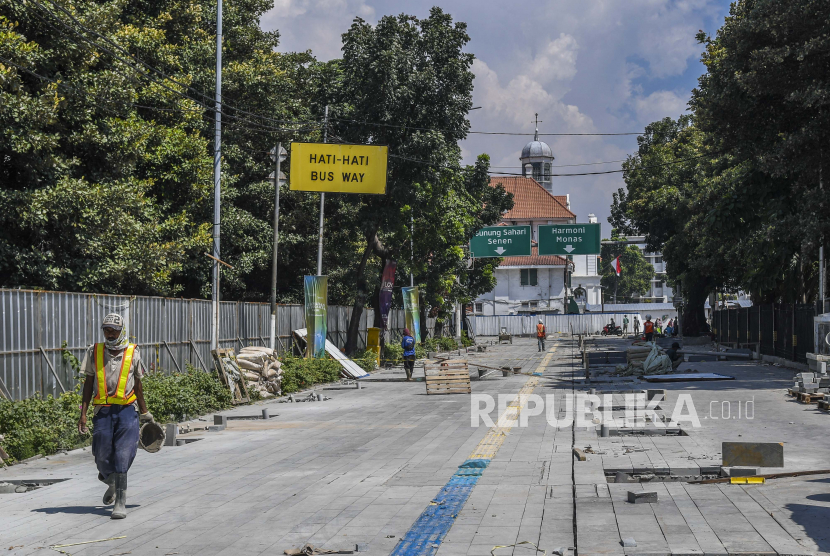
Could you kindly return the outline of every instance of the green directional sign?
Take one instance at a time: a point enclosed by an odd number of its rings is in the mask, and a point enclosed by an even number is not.
[[[531,256],[531,226],[496,226],[483,228],[470,240],[470,258],[504,257],[511,256]]]
[[[539,255],[600,255],[601,224],[565,224],[539,225]]]

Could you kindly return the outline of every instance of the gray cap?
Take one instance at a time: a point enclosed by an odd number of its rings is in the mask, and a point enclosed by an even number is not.
[[[102,328],[112,328],[118,330],[123,329],[124,325],[124,320],[122,316],[116,313],[110,313],[105,316],[102,324]]]

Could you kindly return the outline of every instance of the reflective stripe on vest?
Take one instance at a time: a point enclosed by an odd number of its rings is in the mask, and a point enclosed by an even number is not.
[[[132,361],[133,354],[136,347],[136,344],[129,344],[123,353],[121,369],[115,395],[113,396],[108,396],[108,390],[106,382],[106,370],[104,362],[104,356],[105,344],[97,343],[94,349],[94,357],[98,389],[97,394],[93,400],[93,405],[126,405],[132,403],[137,399],[133,391],[126,395],[126,386],[128,379]]]

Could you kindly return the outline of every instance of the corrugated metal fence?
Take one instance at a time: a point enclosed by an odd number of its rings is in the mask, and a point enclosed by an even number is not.
[[[799,362],[806,363],[806,354],[814,349],[814,328],[813,317],[819,313],[819,309],[816,305],[788,304],[774,304],[770,305],[757,305],[746,308],[732,308],[714,311],[712,319],[712,330],[717,340],[721,343],[759,345],[760,354],[776,356]]]
[[[595,314],[588,313],[584,314],[535,315],[505,315],[485,316],[477,315],[469,320],[476,336],[497,336],[502,328],[506,328],[507,333],[515,335],[535,335],[537,322],[542,318],[548,333],[566,333],[599,334],[605,325],[609,324],[612,317],[618,326],[622,326],[624,316],[629,316],[629,332],[633,332],[633,325],[635,315],[642,324],[643,320],[638,313],[609,313]]]
[[[211,301],[203,300],[0,289],[0,328],[0,386],[6,396],[21,399],[35,395],[59,394],[64,390],[71,390],[77,382],[70,365],[64,361],[64,350],[82,360],[87,346],[101,340],[100,324],[107,313],[116,312],[125,317],[132,341],[141,346],[143,360],[147,369],[183,370],[188,363],[197,368],[212,368],[210,355]],[[220,307],[220,347],[237,349],[249,345],[266,345],[269,337],[270,307],[269,303],[221,302]],[[291,331],[305,326],[303,306],[299,305],[279,305],[277,315],[278,350],[291,350]],[[328,339],[340,347],[344,346],[352,307],[328,306]],[[359,332],[359,348],[365,347],[367,324],[374,321],[373,309],[365,309],[361,317]],[[400,333],[405,323],[402,309],[391,309],[388,329]],[[434,318],[427,322],[434,327]]]

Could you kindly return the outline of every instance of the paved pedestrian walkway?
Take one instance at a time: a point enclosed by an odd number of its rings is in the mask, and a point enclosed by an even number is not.
[[[566,417],[565,395],[588,389],[647,388],[639,382],[583,384],[579,355],[570,339],[551,340],[546,353],[538,353],[534,339],[515,339],[512,345],[490,345],[486,352],[467,354],[468,361],[492,367],[522,366],[522,374],[503,377],[499,371],[472,383],[473,395],[426,396],[424,382],[404,382],[402,368],[374,373],[362,389],[332,384],[317,390],[332,400],[306,403],[267,403],[272,420],[230,421],[226,431],[190,433],[201,440],[152,454],[140,451],[129,477],[127,520],[113,522],[100,502],[103,491],[88,450],[42,459],[0,472],[0,479],[69,479],[22,495],[0,495],[0,547],[14,547],[8,554],[40,554],[50,546],[123,536],[119,539],[60,549],[76,555],[206,555],[279,554],[307,543],[333,550],[354,550],[357,544],[367,555],[411,554],[488,555],[495,547],[529,541],[550,553],[577,554],[804,554],[830,551],[825,525],[830,514],[830,475],[783,480],[758,487],[665,483],[644,485],[659,494],[658,504],[628,504],[627,490],[644,490],[641,484],[609,484],[605,473],[612,469],[672,467],[700,468],[718,460],[721,440],[745,438],[786,441],[785,463],[814,470],[830,449],[821,439],[830,417],[788,402],[780,393],[790,375],[777,369],[742,363],[710,363],[721,371],[740,375],[733,383],[668,384],[668,406],[679,393],[689,392],[707,402],[756,395],[755,420],[703,419],[704,426],[682,437],[600,437],[597,430],[550,426],[548,417]],[[479,403],[478,395],[521,394],[516,401],[490,412],[495,424],[471,426],[472,403]],[[406,552],[401,539],[418,537],[425,523],[449,532],[416,551]],[[470,484],[457,511],[441,513],[454,500],[441,497],[457,484]],[[496,549],[495,555],[537,556],[532,545]],[[526,395],[532,392],[555,400],[552,416],[549,403],[540,413]],[[259,415],[260,405],[229,410],[228,415]],[[587,461],[574,461],[572,448],[588,449]],[[472,460],[487,460],[486,468],[467,467]],[[528,426],[508,427],[510,420],[522,421],[522,411]],[[637,547],[622,547],[624,538],[635,538]]]

